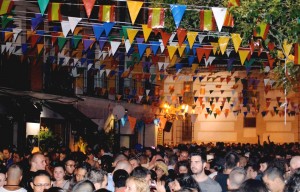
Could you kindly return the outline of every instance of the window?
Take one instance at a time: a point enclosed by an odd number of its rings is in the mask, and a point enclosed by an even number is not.
[[[244,117],[244,127],[247,128],[256,128],[256,117]]]

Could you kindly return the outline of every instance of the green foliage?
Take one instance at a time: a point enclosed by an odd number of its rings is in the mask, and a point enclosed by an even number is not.
[[[42,152],[46,151],[48,149],[57,149],[61,146],[59,146],[62,140],[59,136],[53,134],[53,132],[47,128],[44,129],[42,128],[39,133],[37,137],[39,141],[39,147]]]
[[[294,65],[294,64],[290,62],[286,64],[286,68],[285,65],[279,65],[275,67],[271,74],[271,78],[276,81],[275,82],[274,86],[277,87],[281,88],[286,89],[287,93],[291,92],[292,91],[297,92],[299,91],[300,81],[299,83],[300,75],[300,66],[298,65]]]

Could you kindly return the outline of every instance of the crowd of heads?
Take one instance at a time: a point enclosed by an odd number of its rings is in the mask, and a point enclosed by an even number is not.
[[[159,145],[155,147],[144,147],[140,145],[132,149],[122,147],[118,153],[112,154],[110,149],[105,145],[99,145],[92,147],[87,147],[86,154],[78,151],[72,152],[65,146],[58,150],[51,150],[41,153],[20,152],[15,148],[6,147],[1,150],[0,157],[1,164],[0,169],[0,191],[59,192],[107,192],[111,191],[120,192],[202,192],[208,191],[217,192],[225,191],[256,192],[293,192],[300,191],[300,145],[296,143],[278,145],[273,143],[255,144],[225,143],[194,144],[181,144],[172,147]]]

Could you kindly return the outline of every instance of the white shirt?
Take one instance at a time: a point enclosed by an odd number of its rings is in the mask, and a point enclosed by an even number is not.
[[[27,192],[27,190],[23,188],[21,188],[17,190],[12,191],[10,190],[6,190],[5,188],[1,187],[0,188],[0,192]]]

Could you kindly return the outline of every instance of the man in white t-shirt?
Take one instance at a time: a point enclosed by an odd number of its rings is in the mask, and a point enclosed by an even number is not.
[[[10,166],[7,173],[7,184],[0,188],[0,192],[27,192],[27,190],[19,186],[20,182],[21,181],[23,172],[19,165],[15,164],[14,164]]]

